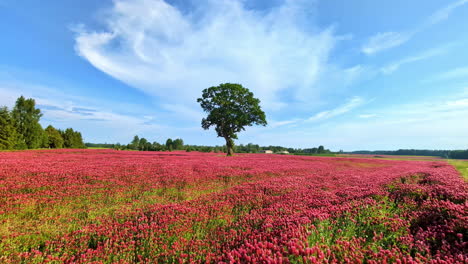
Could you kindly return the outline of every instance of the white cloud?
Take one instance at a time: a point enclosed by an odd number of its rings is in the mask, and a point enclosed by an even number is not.
[[[445,105],[449,107],[453,107],[468,108],[468,98],[464,98],[466,99],[462,99],[450,101],[446,102]]]
[[[464,78],[468,78],[468,67],[459,67],[439,74],[428,80],[444,81],[448,80]]]
[[[381,51],[382,51],[399,46],[408,41],[413,35],[413,33],[393,32],[386,32],[382,33],[379,33],[369,38],[367,42],[363,45],[361,49],[364,54],[368,55],[372,55]]]
[[[253,91],[267,109],[276,110],[287,105],[279,94],[288,89],[297,101],[304,101],[319,94],[326,82],[326,75],[344,73],[355,79],[359,69],[343,69],[329,63],[329,55],[336,43],[344,38],[334,35],[333,27],[322,30],[311,30],[314,26],[304,24],[304,21],[310,21],[309,12],[315,6],[309,1],[297,1],[287,0],[281,5],[264,12],[247,9],[242,0],[197,1],[195,10],[187,14],[162,0],[115,0],[112,8],[105,19],[106,31],[97,32],[77,26],[76,49],[79,54],[97,68],[119,80],[169,103],[180,103],[193,106],[202,89],[225,82],[241,83]]]
[[[268,123],[268,127],[272,128],[276,128],[289,125],[295,124],[299,122],[301,120],[299,119],[290,119],[292,120],[275,121],[269,121]]]
[[[11,109],[13,107],[14,107],[15,102],[18,97],[22,95],[17,92],[13,92],[11,89],[11,86],[1,85],[0,83],[0,89],[1,93],[0,100],[0,106],[6,106]]]
[[[188,120],[198,122],[200,122],[204,115],[203,111],[199,108],[201,107],[193,108],[185,105],[179,104],[162,104],[161,107],[166,110],[170,112],[170,115],[176,119],[181,120]]]
[[[441,55],[447,52],[448,48],[452,46],[453,45],[447,45],[445,46],[428,50],[413,56],[410,56],[397,61],[391,63],[381,68],[380,71],[385,74],[390,74],[398,70],[401,66],[415,62],[428,59],[436,56]]]
[[[361,118],[365,119],[377,117],[377,115],[375,114],[362,114],[357,116],[360,118]]]
[[[274,141],[276,145],[305,148],[322,145],[333,150],[360,150],[364,149],[373,150],[397,149],[402,148],[433,149],[468,149],[467,135],[468,131],[468,123],[465,119],[468,114],[468,94],[463,93],[444,98],[437,97],[428,99],[423,103],[395,104],[375,110],[375,113],[358,115],[357,118],[349,118],[343,119],[339,122],[327,123],[319,125],[315,123],[308,123],[292,130],[268,130],[268,128],[258,128],[255,136],[250,132],[240,135],[240,139],[245,143],[250,141],[263,145],[267,145]]]
[[[455,9],[468,3],[468,0],[459,0],[447,6],[436,11],[436,12],[432,14],[428,20],[429,25],[430,24],[434,24],[439,23],[447,19],[454,10]]]
[[[82,132],[85,141],[98,142],[128,142],[136,134],[154,134],[161,130],[165,132],[171,129],[170,127],[158,124],[154,118],[149,119],[148,116],[142,116],[130,115],[116,112],[111,107],[116,103],[108,104],[102,100],[97,104],[90,103],[93,99],[62,94],[59,89],[35,84],[35,85],[19,82],[6,81],[0,80],[0,105],[5,105],[12,108],[17,98],[22,95],[28,98],[34,98],[37,106],[44,115],[41,119],[41,123],[44,127],[50,124],[58,128],[64,129],[70,127]]]
[[[319,121],[327,119],[344,114],[364,104],[365,100],[360,97],[356,96],[352,98],[351,98],[347,103],[334,109],[320,112],[306,120],[308,121]]]
[[[426,21],[418,26],[411,30],[404,31],[398,32],[391,31],[387,32],[380,32],[375,35],[370,37],[367,41],[361,48],[362,52],[367,55],[372,55],[382,51],[397,47],[405,43],[411,39],[416,34],[424,30],[428,27],[446,20],[455,9],[464,5],[468,2],[468,0],[459,0],[438,10],[428,17]]]

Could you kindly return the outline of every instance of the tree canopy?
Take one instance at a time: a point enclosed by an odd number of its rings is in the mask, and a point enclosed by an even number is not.
[[[16,148],[18,144],[19,136],[15,128],[10,112],[9,112],[7,107],[1,107],[0,110],[0,149],[5,149],[9,150],[14,149]]]
[[[86,148],[83,141],[81,133],[77,131],[75,131],[71,128],[68,128],[64,131],[60,131],[61,134],[63,139],[64,143],[63,142],[65,148]]]
[[[11,113],[17,132],[23,136],[24,142],[29,149],[40,148],[43,140],[43,133],[41,125],[40,126],[39,121],[42,116],[41,110],[35,107],[35,99],[26,99],[22,96],[17,99],[17,100],[15,105]]]
[[[50,124],[45,130],[48,136],[48,147],[51,148],[62,148],[64,143],[64,141],[60,132],[52,126]]]
[[[245,129],[246,126],[259,125],[267,126],[266,116],[260,106],[260,100],[254,97],[253,93],[239,84],[225,83],[218,86],[211,87],[203,90],[202,97],[197,99],[204,111],[208,113],[207,117],[202,119],[201,125],[203,129],[207,130],[213,125],[217,133],[218,137],[222,137],[226,140],[227,154],[228,156],[232,155],[234,146],[234,139],[237,139],[237,133]]]
[[[0,107],[0,150],[50,148],[60,148],[64,147],[71,148],[85,148],[81,133],[70,128],[63,131],[58,130],[51,126],[49,126],[44,130],[39,122],[42,115],[40,109],[36,108],[36,103],[34,99],[27,99],[21,95],[17,100],[13,109],[10,112],[7,107]]]

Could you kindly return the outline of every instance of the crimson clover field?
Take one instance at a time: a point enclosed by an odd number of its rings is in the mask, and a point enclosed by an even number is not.
[[[442,160],[394,160],[345,157],[316,157],[258,154],[239,154],[231,158],[213,153],[181,152],[149,152],[98,150],[37,150],[33,151],[0,152],[0,263],[270,263],[468,263],[467,243],[468,229],[467,208],[468,186],[455,168]]]

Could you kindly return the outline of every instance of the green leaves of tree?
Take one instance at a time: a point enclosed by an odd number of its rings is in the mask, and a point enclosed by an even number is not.
[[[207,130],[213,125],[219,137],[225,138],[228,149],[228,155],[232,155],[232,149],[234,145],[233,139],[237,139],[237,133],[245,129],[246,126],[259,125],[267,126],[266,116],[260,106],[260,100],[254,97],[253,93],[239,84],[224,83],[217,86],[204,89],[202,93],[202,97],[197,99],[204,111],[208,113],[207,117],[202,119],[201,125],[203,129]]]
[[[41,110],[35,107],[35,99],[26,99],[22,96],[17,99],[17,100],[14,108],[11,113],[17,132],[23,136],[24,142],[28,148],[32,149],[41,147],[43,132],[41,125],[40,126],[39,121],[42,116]]]
[[[12,111],[10,111],[5,107],[0,107],[0,149],[26,149],[49,148],[85,148],[81,133],[70,128],[63,131],[58,130],[51,126],[49,126],[44,130],[39,122],[42,115],[40,109],[36,108],[35,100],[31,98],[27,99],[22,96],[18,98]]]

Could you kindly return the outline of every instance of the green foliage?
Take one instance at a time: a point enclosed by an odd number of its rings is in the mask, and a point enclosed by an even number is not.
[[[136,135],[135,135],[130,145],[130,149],[136,150],[138,149],[140,140],[138,136]]]
[[[114,144],[102,143],[85,143],[85,146],[90,149],[121,149],[124,147],[119,143]]]
[[[11,114],[14,121],[15,126],[18,133],[21,134],[28,149],[40,148],[43,140],[43,130],[39,122],[41,115],[40,109],[36,109],[34,99],[26,99],[22,96],[18,98]]]
[[[319,147],[317,151],[317,154],[324,154],[325,152],[325,150],[323,146],[322,145],[320,146]]]
[[[15,128],[14,123],[8,110],[7,107],[3,107],[1,108],[0,109],[0,149],[3,150],[11,150],[16,148],[19,142],[18,142],[20,138]]]
[[[172,145],[173,149],[178,150],[182,150],[184,146],[184,143],[182,139],[178,138],[179,139],[175,139],[172,143]]]
[[[51,148],[62,148],[64,143],[64,141],[60,132],[52,126],[50,124],[45,130],[48,136],[48,147]]]
[[[172,139],[169,138],[167,139],[165,144],[167,149],[170,150],[172,150],[173,143]]]
[[[36,108],[34,99],[26,99],[22,96],[18,98],[12,111],[8,111],[7,107],[0,107],[0,150],[21,149],[52,148],[60,148],[64,147],[71,148],[85,148],[81,133],[70,128],[63,131],[57,130],[53,127],[49,126],[44,130],[39,122],[42,115],[41,110]]]
[[[77,131],[75,131],[71,128],[68,128],[64,131],[59,131],[62,137],[64,142],[63,144],[65,148],[86,148],[86,147],[83,141],[81,133]]]
[[[135,136],[133,141],[129,145],[111,144],[101,144],[85,143],[89,147],[112,148],[122,150],[133,150],[156,151],[186,150],[188,152],[195,151],[204,152],[227,153],[227,146],[214,146],[192,145],[185,145],[183,139],[174,139],[168,138],[165,144],[161,144],[157,142],[150,143],[144,138],[140,138],[139,136]],[[282,151],[287,151],[291,154],[298,155],[331,156],[337,156],[330,151],[322,146],[318,148],[305,149],[287,148],[279,146],[260,146],[257,144],[250,143],[246,145],[241,144],[235,147],[235,151],[241,153],[258,153],[262,150],[271,150],[275,153]],[[136,139],[138,139],[138,144],[136,144]],[[319,154],[319,149],[321,149],[321,154]]]
[[[204,111],[208,113],[207,117],[202,119],[202,128],[206,130],[214,126],[219,138],[222,137],[226,140],[227,151],[227,155],[232,155],[234,144],[234,139],[237,139],[237,133],[245,129],[246,126],[259,125],[267,125],[266,117],[260,106],[260,100],[254,97],[253,93],[239,84],[224,83],[217,86],[208,88],[203,90],[202,97],[197,99]]]
[[[151,150],[155,151],[159,151],[163,149],[163,145],[162,145],[155,141],[155,142],[152,143],[152,148]]]
[[[87,146],[96,147],[102,147],[113,148],[121,150],[128,150],[151,151],[163,151],[170,150],[168,151],[177,150],[185,150],[183,139],[176,139],[174,140],[170,138],[166,140],[166,142],[164,145],[157,142],[156,141],[152,143],[145,138],[140,138],[137,134],[130,144],[126,145],[114,144],[100,144],[86,143]]]
[[[400,149],[395,151],[361,151],[347,152],[350,154],[356,154],[379,155],[391,155],[406,156],[404,155],[413,156],[431,156],[444,158],[451,159],[468,159],[468,150],[431,150],[409,149]]]
[[[40,147],[43,148],[49,148],[49,142],[48,133],[44,130],[42,130],[41,137],[41,143]]]
[[[340,242],[345,241],[352,243],[359,243],[360,247],[367,248],[375,252],[379,252],[380,248],[387,249],[397,246],[403,251],[408,251],[408,246],[398,239],[408,234],[409,230],[409,223],[402,225],[400,218],[404,208],[401,208],[396,204],[383,197],[381,201],[372,206],[368,206],[361,208],[357,208],[352,212],[348,212],[336,217],[318,221],[309,228],[310,234],[308,237],[308,243],[311,247],[316,246],[335,249],[339,253]],[[338,256],[342,262],[347,256]]]
[[[151,143],[145,138],[140,138],[139,140],[136,148],[134,148],[135,150],[146,151],[154,151],[158,144],[157,142]],[[132,147],[134,147],[134,145],[136,142],[136,139],[138,139],[138,136],[135,136],[134,139],[135,142],[133,142],[129,145]]]
[[[138,150],[143,151],[148,151],[151,146],[151,145],[148,141],[148,140],[144,138],[140,138],[138,145]]]

